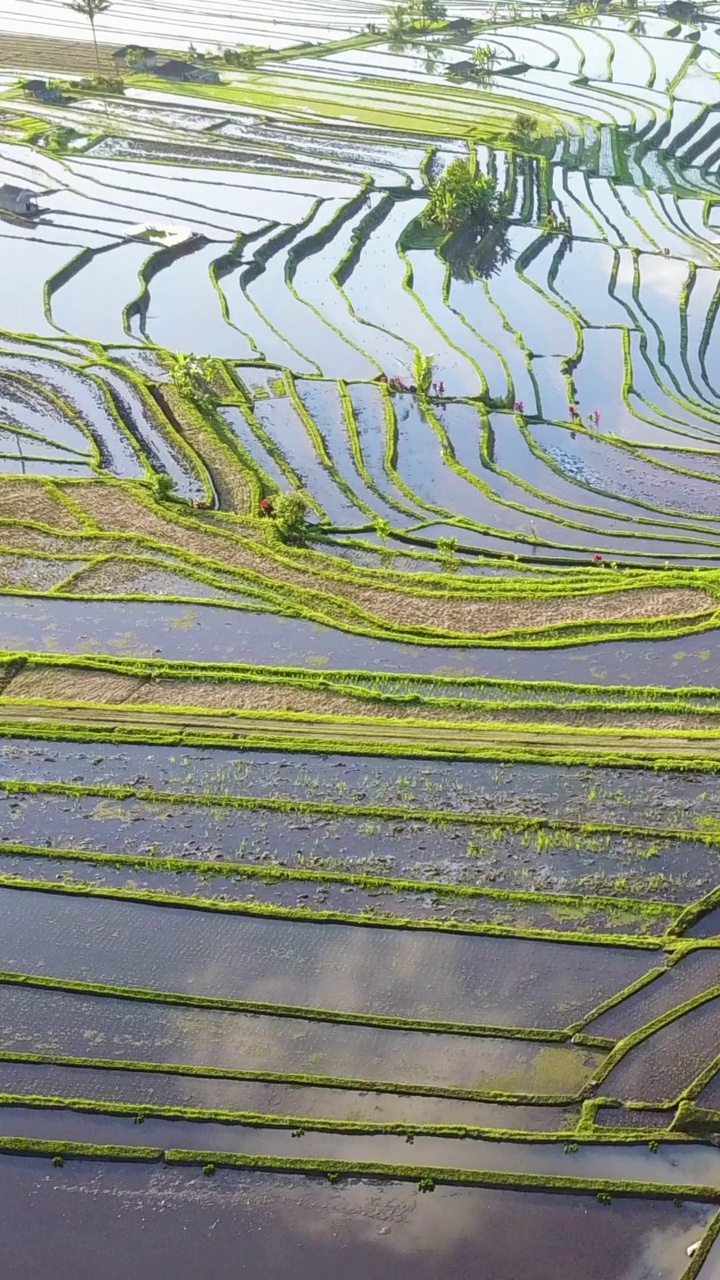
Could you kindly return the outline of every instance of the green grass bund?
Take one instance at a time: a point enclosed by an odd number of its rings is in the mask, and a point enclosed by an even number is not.
[[[560,1029],[497,1027],[475,1023],[415,1019],[397,1016],[335,1010],[258,1001],[247,1001],[226,997],[170,992],[152,988],[137,988],[47,975],[0,971],[0,985],[66,992],[84,996],[98,996],[145,1003],[179,1006],[202,1010],[266,1015],[329,1023],[378,1027],[382,1029],[417,1031],[430,1034],[452,1034],[482,1038],[497,1038],[542,1043],[566,1043],[569,1038],[568,1033]]]
[[[139,888],[123,888],[79,882],[47,881],[0,874],[0,888],[101,899],[221,914],[239,915],[300,922],[327,923],[347,926],[441,932],[454,934],[565,942],[569,944],[599,945],[658,951],[664,946],[660,939],[621,934],[604,934],[587,931],[569,931],[439,919],[428,919],[390,915],[376,916],[368,912],[354,913],[308,907],[288,907],[277,904],[243,900],[231,901]]]

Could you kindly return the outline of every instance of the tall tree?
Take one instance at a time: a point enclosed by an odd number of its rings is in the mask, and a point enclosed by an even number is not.
[[[89,20],[91,27],[99,76],[102,76],[102,70],[95,26],[96,18],[110,9],[112,0],[66,0],[66,7],[83,16]]]

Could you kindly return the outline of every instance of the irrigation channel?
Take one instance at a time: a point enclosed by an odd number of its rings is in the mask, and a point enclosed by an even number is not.
[[[4,0],[0,24],[0,1178],[2,1273],[17,1280],[336,1278],[391,1280],[718,1280],[720,1255],[720,3],[509,4],[316,0],[312,5],[114,0],[90,22],[57,0]]]

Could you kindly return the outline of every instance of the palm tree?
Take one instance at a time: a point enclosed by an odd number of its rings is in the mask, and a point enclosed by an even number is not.
[[[66,7],[87,18],[90,22],[92,33],[99,76],[102,76],[102,70],[95,27],[96,18],[110,9],[112,0],[66,0]]]

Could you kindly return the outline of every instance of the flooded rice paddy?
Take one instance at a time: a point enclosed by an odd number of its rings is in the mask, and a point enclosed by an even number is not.
[[[66,1260],[79,1280],[92,1280],[98,1260],[93,1241],[102,1237],[108,1280],[123,1280],[128,1236],[134,1239],[136,1265],[149,1272],[161,1257],[180,1276],[210,1265],[219,1275],[236,1265],[238,1237],[243,1238],[246,1269],[271,1267],[280,1280],[302,1271],[329,1280],[341,1265],[359,1279],[370,1272],[385,1280],[401,1280],[410,1266],[423,1280],[451,1272],[462,1280],[474,1274],[478,1233],[487,1241],[486,1263],[498,1280],[508,1280],[533,1268],[538,1280],[553,1280],[558,1266],[581,1267],[588,1280],[622,1280],[632,1266],[639,1278],[650,1265],[661,1280],[679,1280],[686,1261],[686,1248],[697,1240],[711,1219],[711,1209],[689,1203],[679,1208],[670,1201],[615,1200],[609,1207],[583,1197],[438,1187],[433,1195],[420,1196],[408,1185],[392,1182],[381,1191],[366,1180],[351,1180],[334,1187],[301,1177],[219,1171],[211,1180],[192,1170],[137,1165],[113,1166],[79,1163],[48,1173],[45,1161],[23,1160],[18,1170],[6,1158],[2,1162],[8,1209],[18,1226],[7,1252],[8,1263],[40,1269],[54,1264],[50,1241],[67,1238]],[[41,1214],[47,1229],[39,1234],[33,1225]],[[517,1232],[518,1215],[522,1215],[524,1231]]]
[[[0,68],[0,942],[0,1263],[17,1280],[296,1276],[436,1280],[716,1280],[720,814],[718,774],[720,145],[714,108],[720,71],[719,6],[402,6],[321,0],[301,12],[283,3],[110,5],[94,27],[48,0],[5,0]]]

